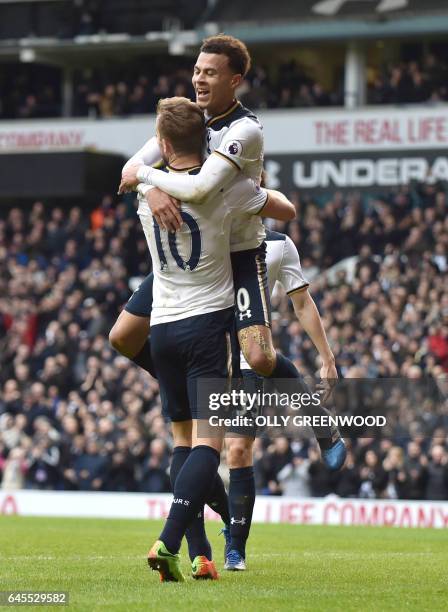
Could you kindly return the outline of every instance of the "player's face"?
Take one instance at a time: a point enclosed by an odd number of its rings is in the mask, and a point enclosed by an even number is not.
[[[207,111],[209,115],[214,116],[226,110],[231,104],[235,95],[235,89],[241,82],[242,76],[233,73],[229,66],[229,61],[227,56],[223,54],[200,53],[196,62],[193,74],[192,81],[196,94],[196,102],[202,109]]]

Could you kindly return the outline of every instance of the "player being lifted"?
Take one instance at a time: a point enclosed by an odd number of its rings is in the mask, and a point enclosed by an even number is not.
[[[179,230],[182,222],[177,206],[172,198],[194,203],[209,195],[217,192],[237,177],[250,177],[259,183],[263,164],[263,141],[262,128],[254,114],[235,100],[235,91],[250,68],[250,56],[244,43],[230,36],[218,35],[204,40],[197,59],[192,80],[198,105],[205,111],[207,120],[206,152],[208,157],[200,172],[193,176],[182,174],[168,174],[151,167],[161,158],[156,139],[151,139],[124,167],[120,192],[131,189],[140,182],[156,187],[172,197],[151,190],[146,196],[153,215],[161,226],[168,230]],[[261,376],[280,379],[292,378],[303,384],[302,378],[292,362],[274,350],[270,327],[270,306],[267,282],[265,256],[265,231],[260,218],[249,221],[233,220],[231,232],[232,265],[237,307],[236,323],[240,345],[245,358],[252,369]],[[320,428],[319,439],[323,460],[330,469],[339,469],[345,460],[346,452],[345,445],[336,428]],[[306,409],[313,416],[323,416],[327,414],[324,408],[317,406]],[[142,356],[144,348],[139,351],[138,360],[143,362]],[[123,327],[128,319],[124,313]]]
[[[277,281],[281,285],[291,299],[297,318],[317,349],[322,362],[320,376],[337,380],[337,373],[333,354],[327,340],[326,334],[317,308],[308,290],[309,284],[302,271],[299,254],[292,240],[283,233],[266,230],[266,257],[269,289],[271,296]],[[233,475],[233,492],[230,509],[232,535],[231,542],[227,545],[225,570],[246,570],[246,542],[249,535],[255,498],[255,484],[253,468],[253,445],[256,433],[256,427],[252,427],[250,432],[247,428],[237,428],[226,437],[226,461]],[[250,368],[242,354],[240,366],[245,382],[245,388],[253,392],[262,391],[262,380]]]
[[[163,233],[149,210],[139,212],[153,263],[154,276],[151,318],[151,347],[159,383],[164,415],[171,420],[176,456],[180,448],[185,448],[184,459],[173,462],[171,469],[174,497],[168,518],[159,539],[150,550],[148,560],[150,566],[159,571],[163,581],[183,581],[177,552],[188,527],[193,536],[189,541],[193,578],[214,578],[218,577],[211,556],[211,550],[203,528],[203,505],[215,485],[223,432],[217,432],[212,438],[198,429],[198,408],[197,381],[201,378],[222,379],[224,389],[231,375],[232,355],[230,337],[234,322],[234,293],[230,254],[230,235],[232,219],[243,215],[247,220],[259,213],[281,219],[294,217],[294,207],[280,194],[263,190],[251,179],[229,181],[225,189],[205,198],[199,205],[182,204],[180,212],[183,222],[182,228],[175,234]],[[202,110],[184,97],[160,100],[158,107],[157,128],[158,140],[167,171],[193,175],[199,171],[202,158],[202,145],[205,131]],[[149,187],[139,184],[139,193],[144,194]]]

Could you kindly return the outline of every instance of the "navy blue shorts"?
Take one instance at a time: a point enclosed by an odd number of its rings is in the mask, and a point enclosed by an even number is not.
[[[230,337],[234,321],[234,307],[192,317],[173,322],[154,325],[151,329],[151,355],[157,371],[164,417],[176,422],[199,418],[197,382],[202,378],[222,379],[225,384],[230,377],[232,354]]]
[[[152,309],[153,293],[153,282],[154,276],[151,272],[142,282],[128,301],[124,309],[128,312],[134,315],[144,317],[150,317]]]
[[[255,249],[231,253],[235,298],[235,311],[236,331],[254,325],[261,325],[270,327],[271,321],[271,316],[269,292],[267,277],[266,254],[266,243],[264,242]],[[138,288],[133,294],[125,306],[126,311],[137,316],[150,317],[152,308],[153,273],[150,273],[142,282]]]
[[[271,315],[266,260],[266,243],[264,242],[255,249],[231,253],[231,257],[235,295],[235,314],[237,331],[253,325],[262,325],[270,328],[271,322]]]

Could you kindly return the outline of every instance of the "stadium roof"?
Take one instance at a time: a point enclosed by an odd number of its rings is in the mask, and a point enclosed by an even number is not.
[[[372,38],[395,36],[410,36],[446,33],[448,29],[448,2],[444,0],[305,0],[296,3],[289,0],[275,0],[275,10],[271,1],[260,0],[254,12],[252,3],[242,3],[237,0],[219,1],[207,17],[208,29],[213,27],[241,37],[247,42]]]
[[[253,3],[246,3],[235,0],[221,0],[215,4],[214,8],[209,15],[209,21],[228,22],[258,21],[257,22],[278,20],[315,21],[325,21],[352,18],[358,18],[370,20],[392,20],[405,17],[426,16],[432,12],[448,13],[448,5],[446,0],[304,0],[293,2],[289,0],[275,0],[275,6],[272,2],[265,0],[260,0],[255,11]]]
[[[0,19],[0,61],[27,61],[24,51],[31,49],[34,61],[64,66],[77,65],[87,57],[108,58],[135,54],[165,52],[175,55],[194,53],[203,37],[223,31],[238,37],[250,44],[291,43],[396,38],[444,35],[448,32],[448,0],[274,0],[258,0],[254,11],[254,3],[237,0],[179,0],[178,4],[173,0],[167,4],[158,0],[143,0],[150,5],[158,6],[159,11],[147,11],[143,13],[150,21],[144,23],[143,16],[130,10],[140,7],[141,0],[107,0],[104,27],[95,33],[69,36],[58,34],[58,24],[62,14],[54,11],[54,5],[69,6],[69,2],[50,2],[53,21],[40,18],[37,23],[45,26],[44,30],[28,34],[29,26],[20,19],[14,21],[11,7],[25,6],[30,2],[3,5],[5,0],[0,0],[0,7],[7,6],[11,19]],[[177,15],[181,15],[180,7],[190,11],[190,21],[166,22],[163,28],[151,29],[152,19],[166,15],[168,5],[177,7]],[[120,11],[129,12],[128,21],[122,20]],[[108,11],[113,13],[115,21],[107,22]],[[139,30],[130,26],[138,16]],[[48,2],[37,3],[45,8]],[[23,13],[14,13],[17,19]],[[14,30],[13,23],[20,29]],[[6,17],[5,8],[1,14]]]

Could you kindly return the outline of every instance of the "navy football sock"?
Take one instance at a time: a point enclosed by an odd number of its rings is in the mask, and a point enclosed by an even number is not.
[[[171,488],[173,492],[174,490],[175,482],[180,471],[186,460],[190,454],[191,448],[187,446],[177,446],[173,448],[172,459],[170,467],[170,478]]]
[[[207,495],[206,502],[212,509],[220,515],[222,520],[226,525],[230,525],[229,501],[224,484],[219,474],[217,472],[213,487],[209,494]]]
[[[188,545],[190,559],[192,560],[199,555],[204,555],[211,561],[211,547],[206,535],[204,521],[203,507],[187,529],[185,534]],[[173,454],[170,469],[170,475],[171,487],[173,491],[176,479],[183,465],[190,454],[191,448],[184,446],[178,446],[173,449]]]
[[[253,467],[250,467],[230,469],[229,499],[230,515],[231,515],[230,528],[231,542],[230,549],[237,549],[244,558],[245,556],[245,547],[249,534],[252,518],[255,499],[255,484]]]
[[[204,505],[188,527],[185,533],[188,545],[189,556],[192,562],[196,556],[206,556],[208,560],[212,560],[212,550],[205,531],[204,516]]]
[[[293,362],[277,351],[276,354],[276,363],[274,369],[271,374],[268,378],[277,378],[279,379],[286,378],[284,379],[291,378],[303,379],[296,367],[294,366]]]
[[[151,347],[149,338],[148,338],[142,348],[131,360],[139,366],[151,374],[155,378],[157,378],[155,367],[151,355]]]
[[[302,392],[311,394],[312,393],[305,382],[302,376],[294,365],[292,361],[288,359],[278,352],[276,354],[276,365],[270,377],[268,378],[293,378],[299,380]],[[330,447],[332,443],[331,436],[331,427],[327,426],[317,426],[312,428],[322,451]],[[311,401],[309,406],[303,405],[301,409],[304,415],[309,416],[328,417],[329,411],[320,405],[312,405]]]
[[[159,538],[171,553],[175,554],[179,551],[182,539],[189,525],[198,515],[202,510],[207,494],[214,482],[219,464],[219,453],[210,446],[201,445],[192,449],[177,476],[174,486],[174,498],[163,530]]]

